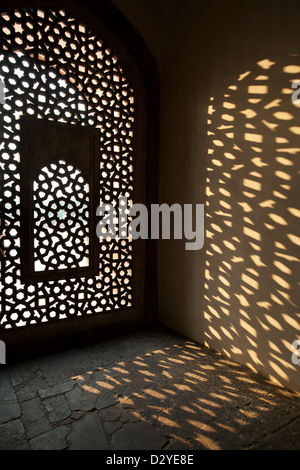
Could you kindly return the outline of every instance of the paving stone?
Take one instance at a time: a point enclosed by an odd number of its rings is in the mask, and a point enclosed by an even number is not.
[[[49,384],[49,385],[54,386],[71,379],[90,370],[91,364],[91,358],[87,348],[77,349],[79,350],[70,350],[44,357],[38,360],[38,364]]]
[[[121,418],[122,422],[125,423],[131,422],[132,423],[139,422],[142,418],[140,414],[134,410],[129,410],[127,409],[123,414]]]
[[[73,380],[69,381],[63,382],[55,386],[42,388],[39,387],[38,393],[39,395],[42,399],[51,397],[64,393],[71,391],[73,389],[75,382],[76,381]]]
[[[298,418],[283,426],[272,433],[268,435],[263,436],[260,440],[254,443],[250,448],[253,450],[274,450],[272,449],[281,450],[300,450],[300,415]]]
[[[105,393],[101,393],[97,400],[95,404],[95,407],[99,410],[106,408],[115,404],[118,403],[118,398],[111,392],[103,392]]]
[[[43,402],[48,413],[49,418],[52,424],[56,424],[68,418],[71,414],[66,398],[62,394],[57,396],[45,399],[44,402]]]
[[[212,451],[220,450],[224,450],[227,448],[223,449],[223,448],[219,446],[219,444],[215,442],[213,438],[208,437],[201,434],[197,434],[195,438],[188,441],[189,446],[189,450],[195,451],[202,450],[214,450]],[[231,449],[234,450],[236,449]]]
[[[0,392],[0,424],[7,422],[12,419],[20,418],[21,412],[20,407],[15,393],[10,379],[6,371],[1,371],[0,378],[0,385],[1,383]]]
[[[122,405],[124,409],[135,409],[135,403],[133,397],[125,395],[122,395],[118,397],[120,402]]]
[[[234,450],[247,448],[251,442],[260,442],[265,435],[270,436],[277,432],[278,429],[284,429],[287,423],[296,419],[300,415],[299,411],[286,416],[281,416],[279,411],[276,407],[272,408],[267,407],[267,401],[258,401],[259,405],[258,408],[251,404],[246,409],[234,410],[223,409],[219,415],[218,419],[211,425],[215,428],[214,441],[218,443],[219,447],[225,450]],[[290,431],[287,426],[284,433],[287,436],[286,443],[290,441]],[[300,451],[300,438],[297,445]],[[280,443],[278,439],[277,447],[280,448]],[[291,441],[290,443],[291,449],[293,448]],[[265,405],[263,408],[263,402]]]
[[[44,387],[48,387],[48,383],[44,377],[38,377],[31,379],[27,382],[23,382],[14,388],[19,402],[21,402],[29,400],[38,396],[38,391],[39,389]]]
[[[12,383],[14,387],[23,383],[27,382],[32,379],[42,376],[42,373],[38,365],[35,361],[30,361],[16,365],[10,367],[10,376]]]
[[[28,450],[29,448],[27,441],[27,439],[23,425],[20,419],[17,419],[4,424],[0,425],[0,450]]]
[[[68,445],[66,439],[70,429],[66,426],[60,426],[48,432],[38,436],[30,440],[29,444],[31,450],[62,450],[66,449]]]
[[[81,411],[73,411],[71,415],[71,419],[76,421],[82,418],[85,414],[85,412]]]
[[[69,450],[110,450],[110,448],[105,432],[101,423],[97,415],[93,414],[87,414],[86,416],[72,425],[72,429],[68,437],[70,445]]]
[[[123,423],[119,421],[114,421],[116,422],[104,422],[103,425],[104,429],[106,433],[106,434],[110,435],[112,434],[123,426]]]
[[[300,410],[300,397],[287,390],[281,389],[243,367],[184,338],[156,333],[142,332],[136,335],[100,343],[95,346],[50,356],[16,366],[0,367],[0,442],[12,449],[24,447],[27,437],[30,448],[61,449],[72,448],[109,448],[108,435],[114,449],[182,450],[188,445],[190,449],[270,449],[283,448],[300,450],[299,424]]]
[[[121,404],[119,403],[116,404],[108,407],[101,410],[100,413],[100,414],[102,421],[109,421],[111,422],[116,421],[119,419],[123,412],[123,408]]]
[[[66,397],[68,401],[69,406],[72,411],[89,411],[95,408],[95,404],[96,398],[88,395],[80,388],[80,387],[76,386],[71,391],[66,393]]]
[[[167,446],[164,447],[164,451],[172,451],[183,450],[187,450],[188,448],[188,442],[187,442],[182,439],[177,438],[175,437],[176,438],[171,438],[171,439]]]
[[[118,430],[113,434],[112,447],[113,450],[161,450],[167,442],[167,439],[160,434],[161,433],[143,421],[142,422],[134,423],[125,424],[122,429]]]
[[[147,404],[143,403],[143,407],[139,406],[138,410],[142,417],[144,421],[154,426],[157,422],[157,421],[159,414],[163,409],[164,408],[158,407],[153,407],[150,405],[147,406]]]
[[[29,439],[33,438],[39,435],[51,430],[51,424],[45,413],[44,408],[40,399],[38,398],[34,398],[32,399],[21,403],[22,415],[22,421],[27,435]]]

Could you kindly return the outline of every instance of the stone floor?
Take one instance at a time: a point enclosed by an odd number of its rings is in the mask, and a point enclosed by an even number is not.
[[[274,385],[237,364],[191,341],[168,332],[156,331],[146,331],[75,350],[52,355],[13,366],[0,366],[0,450],[28,449],[33,450],[137,450],[272,449],[300,449],[300,397]]]

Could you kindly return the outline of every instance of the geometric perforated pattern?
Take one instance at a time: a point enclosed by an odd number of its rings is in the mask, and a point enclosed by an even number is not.
[[[42,272],[51,270],[77,268],[89,265],[89,210],[88,206],[89,196],[89,190],[84,178],[80,171],[63,161],[59,161],[42,168],[34,182],[34,189],[33,193],[34,207],[33,227],[34,235],[34,272]]]
[[[5,83],[6,100],[4,105],[0,105],[1,117],[1,166],[3,181],[1,188],[2,207],[1,212],[1,242],[5,249],[5,261],[1,260],[1,303],[0,324],[2,328],[14,328],[71,317],[101,313],[133,307],[132,276],[132,245],[130,240],[104,240],[100,245],[99,276],[94,276],[37,282],[29,285],[22,284],[20,266],[20,162],[20,116],[26,116],[58,122],[94,127],[100,130],[100,189],[99,200],[118,206],[119,196],[126,196],[129,201],[133,199],[133,157],[134,95],[118,59],[108,45],[87,26],[63,9],[29,7],[0,14],[0,77]],[[87,190],[75,168],[67,170],[61,162],[55,169],[50,167],[41,171],[33,184],[36,196],[35,221],[34,227],[35,249],[34,257],[36,270],[61,269],[65,264],[72,268],[88,262],[84,238],[89,236],[84,198]],[[46,170],[56,172],[53,181],[45,191],[45,196],[40,190]],[[68,195],[70,202],[70,209],[60,213],[56,205]],[[71,198],[67,191],[73,184],[75,178],[80,188]],[[64,177],[68,183],[60,194],[58,187],[53,193],[53,185],[59,185]],[[72,236],[73,250],[69,247],[71,238],[66,236],[67,226],[74,231]],[[50,248],[45,240],[55,236],[56,244]],[[47,211],[43,211],[47,198],[49,203]]]

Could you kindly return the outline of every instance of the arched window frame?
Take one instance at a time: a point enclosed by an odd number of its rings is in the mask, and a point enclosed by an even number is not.
[[[148,206],[158,202],[158,158],[159,136],[159,83],[156,63],[144,42],[132,26],[110,1],[94,2],[90,0],[80,1],[39,0],[39,6],[52,7],[58,6],[67,9],[91,27],[113,47],[135,91],[135,106],[136,110],[135,131],[135,167],[138,174],[145,177],[136,179],[135,200]],[[43,344],[43,350],[56,348],[60,345],[65,346],[66,336],[70,345],[76,343],[79,338],[86,337],[87,333],[90,339],[98,338],[110,331],[123,331],[126,326],[130,329],[156,320],[157,314],[157,246],[155,241],[149,239],[146,244],[143,240],[135,242],[136,255],[134,260],[143,260],[142,265],[140,261],[135,268],[135,289],[138,296],[138,308],[133,312],[123,312],[118,315],[113,312],[105,318],[99,316],[70,320],[69,324],[64,326],[50,325],[46,329],[41,325],[30,331],[4,331],[1,336],[11,347],[11,360],[19,354],[36,348],[36,344]],[[32,5],[32,0],[11,1],[9,7],[18,9]],[[70,328],[74,334],[70,337]]]

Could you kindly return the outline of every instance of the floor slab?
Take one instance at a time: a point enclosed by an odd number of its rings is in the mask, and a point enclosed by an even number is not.
[[[65,450],[179,450],[300,449],[300,396],[288,390],[281,388],[244,367],[190,340],[164,330],[160,329],[136,333],[96,344],[39,358],[19,364],[0,366],[0,449]]]

